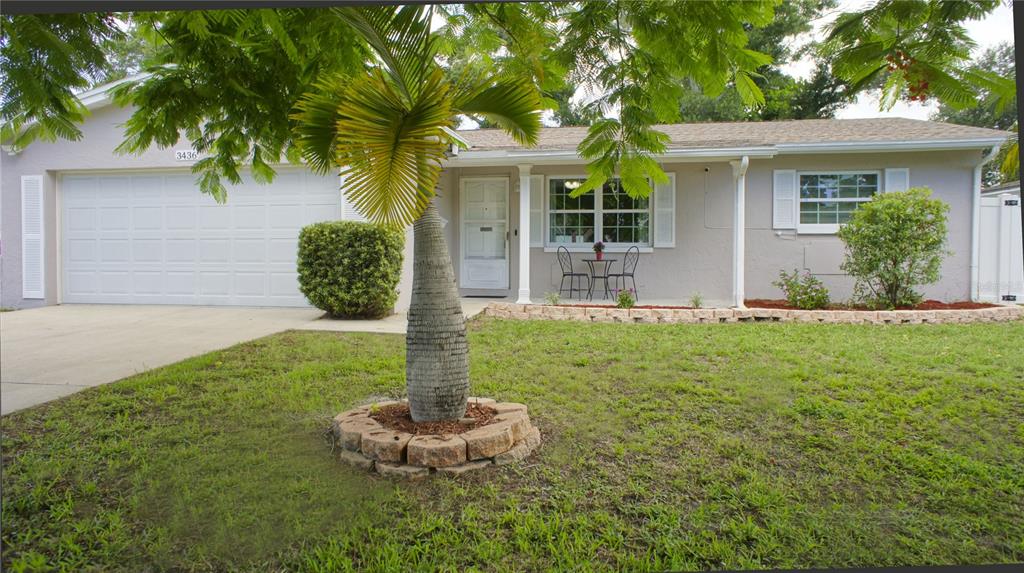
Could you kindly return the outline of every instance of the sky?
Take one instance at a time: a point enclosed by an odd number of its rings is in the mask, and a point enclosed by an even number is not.
[[[933,101],[924,104],[918,103],[899,102],[889,111],[880,111],[877,94],[861,93],[856,101],[837,112],[836,117],[840,118],[901,117],[916,119],[927,119],[939,106]],[[987,48],[993,47],[1003,42],[1013,42],[1012,9],[1004,2],[984,20],[966,23],[968,32],[977,45],[975,55]],[[825,29],[834,19],[838,13],[862,9],[872,2],[863,0],[840,0],[836,10],[815,22],[815,30],[807,35],[796,39],[796,46],[814,38],[820,39],[825,34]],[[813,70],[813,62],[809,57],[782,67],[788,74],[799,77],[808,77]]]

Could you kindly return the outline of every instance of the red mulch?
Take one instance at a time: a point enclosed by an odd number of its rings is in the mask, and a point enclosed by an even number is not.
[[[998,306],[993,304],[962,301],[947,303],[935,300],[926,300],[915,307],[898,307],[898,310],[958,310],[992,308]],[[797,310],[797,308],[789,305],[786,300],[778,299],[747,299],[743,302],[749,308],[763,308]],[[864,305],[844,305],[834,304],[827,308],[837,310],[870,310]]]
[[[489,424],[497,413],[495,409],[487,406],[474,403],[467,404],[466,417],[475,419],[473,423],[462,423],[458,420],[453,420],[417,423],[412,420],[408,405],[400,404],[385,406],[370,413],[370,417],[388,429],[406,432],[415,435],[446,434],[460,434],[479,427]]]
[[[654,305],[633,305],[632,309],[691,309],[694,307],[682,306]],[[609,304],[560,304],[554,306],[593,308],[618,308],[617,305]]]

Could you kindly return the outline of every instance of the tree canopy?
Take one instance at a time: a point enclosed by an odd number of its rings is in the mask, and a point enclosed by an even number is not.
[[[864,10],[840,15],[819,52],[820,64],[813,77],[801,83],[777,71],[783,61],[793,56],[785,40],[808,26],[809,18],[832,2],[807,0],[782,4],[774,0],[688,2],[679,0],[643,2],[611,0],[586,2],[542,2],[445,5],[444,26],[435,31],[438,59],[447,82],[462,77],[527,77],[559,119],[591,125],[578,151],[589,162],[587,182],[574,193],[585,193],[617,174],[628,195],[643,196],[666,177],[655,158],[666,149],[667,137],[653,126],[692,118],[688,97],[729,110],[744,109],[762,119],[827,115],[855,91],[882,85],[883,104],[934,97],[954,108],[969,108],[983,95],[1002,111],[1013,96],[1013,80],[970,65],[971,43],[963,24],[992,12],[999,0],[881,0]],[[206,157],[194,165],[203,191],[223,197],[222,178],[237,182],[242,165],[249,165],[260,181],[274,176],[272,165],[284,158],[297,161],[295,106],[305,94],[321,94],[375,63],[364,36],[335,9],[286,8],[99,15],[3,16],[0,52],[4,92],[2,109],[5,142],[24,145],[36,138],[75,138],[86,112],[74,95],[102,72],[105,46],[124,39],[125,21],[154,40],[144,65],[150,76],[117,88],[118,101],[135,106],[121,151],[138,152],[152,145],[171,146],[181,134]],[[581,106],[570,98],[578,85],[592,91],[589,105]]]

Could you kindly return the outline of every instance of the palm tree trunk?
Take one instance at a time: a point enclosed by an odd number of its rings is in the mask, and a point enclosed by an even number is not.
[[[406,366],[407,388],[412,419],[417,422],[456,419],[465,415],[469,390],[466,329],[453,269],[436,206],[432,203],[414,224],[413,280],[406,341]]]

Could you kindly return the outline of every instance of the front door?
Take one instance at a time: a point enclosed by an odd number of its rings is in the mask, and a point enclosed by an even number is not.
[[[486,289],[509,289],[508,234],[508,207],[509,179],[501,177],[462,178],[461,201],[461,288]]]

